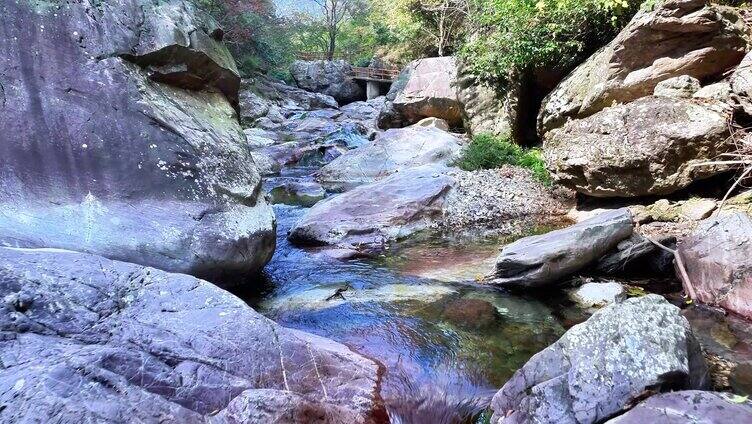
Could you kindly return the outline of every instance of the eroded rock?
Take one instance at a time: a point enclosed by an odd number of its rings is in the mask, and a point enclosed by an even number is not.
[[[182,274],[173,274],[128,263],[112,261],[99,256],[62,251],[0,248],[0,331],[3,368],[0,372],[0,422],[178,422],[182,423],[271,422],[280,417],[285,421],[311,422],[321,419],[336,423],[370,423],[378,408],[374,398],[378,386],[377,365],[335,342],[279,326],[252,310],[243,301],[207,282]]]
[[[449,133],[436,128],[428,127],[415,126],[406,128],[388,130],[378,135],[375,140],[363,146],[348,152],[329,163],[317,172],[317,178],[320,182],[330,185],[342,185],[349,186],[366,183],[370,183],[404,169],[424,165],[448,165],[458,158],[461,150],[461,140]]]
[[[730,150],[728,119],[731,111],[719,102],[650,96],[627,104],[607,108],[587,118],[571,121],[545,135],[544,152],[547,165],[555,181],[590,196],[601,197],[629,197],[668,194],[683,188],[694,182],[727,171],[727,166],[703,164]]]
[[[534,422],[538,423],[581,424],[602,422],[628,407],[648,390],[655,391],[704,388],[706,384],[706,367],[699,347],[682,312],[658,295],[649,295],[614,303],[596,312],[586,322],[574,326],[555,343],[531,358],[494,397],[491,405],[494,412],[491,422],[505,424]]]
[[[337,100],[340,104],[345,104],[360,100],[365,100],[366,95],[365,90],[361,87],[352,79],[351,72],[351,65],[342,60],[326,61],[327,60],[307,61],[298,60],[291,65],[290,71],[297,86],[308,91],[319,93],[331,96]]]
[[[613,41],[592,56],[569,76],[544,100],[538,119],[538,129],[541,136],[553,129],[561,126],[570,118],[580,118],[588,116],[616,103],[626,103],[652,94],[657,84],[670,78],[685,75],[701,80],[712,80],[737,65],[742,59],[747,49],[746,25],[739,12],[731,8],[708,4],[703,0],[671,0],[658,3],[652,10],[642,9]]]
[[[3,2],[0,6],[0,37],[5,41],[0,47],[0,70],[5,100],[1,107],[0,163],[0,246],[53,247],[94,253],[167,270],[212,277],[226,273],[245,273],[259,270],[273,254],[275,240],[273,212],[259,195],[261,181],[234,110],[240,80],[228,50],[219,42],[222,33],[210,19],[201,17],[188,1],[127,0],[122,2],[74,3]]]
[[[697,301],[725,308],[748,318],[752,318],[752,220],[746,213],[736,212],[711,218],[700,223],[692,235],[680,241],[677,252],[681,255],[686,268],[689,280],[684,282],[687,292],[695,292]]]
[[[733,424],[752,420],[752,402],[746,400],[738,401],[733,399],[733,395],[726,393],[686,390],[652,396],[639,404],[624,414],[607,422],[607,424],[629,424],[662,423],[668,424],[695,423]]]

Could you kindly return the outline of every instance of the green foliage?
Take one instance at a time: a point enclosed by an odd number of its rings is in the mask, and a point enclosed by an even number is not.
[[[544,162],[541,151],[537,149],[525,149],[509,141],[508,137],[496,136],[489,134],[477,134],[456,164],[463,170],[469,171],[498,168],[506,164],[519,166],[529,169],[537,179],[546,185],[550,185],[552,181]]]
[[[469,66],[471,72],[488,82],[505,85],[513,75],[542,69],[569,70],[615,36],[637,10],[640,2],[636,0],[474,0],[471,19],[475,35],[470,37],[462,48],[461,55]]]

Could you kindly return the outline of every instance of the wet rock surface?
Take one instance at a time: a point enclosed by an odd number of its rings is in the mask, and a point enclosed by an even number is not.
[[[378,382],[376,364],[329,340],[281,327],[255,312],[241,300],[207,282],[185,275],[165,272],[92,255],[61,251],[0,248],[0,330],[3,368],[0,372],[1,401],[0,421],[77,422],[150,422],[213,423],[261,421],[359,423],[372,422],[378,409],[374,397]]]
[[[619,209],[600,214],[595,217],[565,228],[540,235],[523,238],[504,247],[497,260],[496,273],[488,283],[500,287],[525,288],[539,288],[558,283],[567,277],[591,264],[614,248],[621,241],[630,237],[633,232],[632,214],[626,209]]]
[[[492,404],[494,423],[593,423],[600,422],[620,412],[642,396],[646,390],[655,391],[704,388],[706,383],[706,369],[699,347],[679,309],[656,294],[615,303],[600,310],[585,322],[572,328],[558,341],[531,358],[494,397]]]
[[[448,168],[426,165],[397,173],[376,183],[364,185],[319,203],[307,212],[291,231],[289,238],[297,243],[330,245],[359,250],[363,249],[382,248],[389,243],[433,226],[441,217],[444,200],[453,183],[453,179],[447,174]]]
[[[4,40],[0,52],[6,108],[0,114],[0,154],[4,158],[0,167],[0,246],[68,248],[173,271],[212,277],[225,273],[257,272],[274,250],[274,215],[260,195],[260,178],[237,120],[236,110],[240,80],[232,58],[220,41],[216,23],[200,15],[188,2],[132,0],[122,2],[104,2],[92,8],[83,3],[36,5],[32,2],[4,2],[0,7],[0,37]]]

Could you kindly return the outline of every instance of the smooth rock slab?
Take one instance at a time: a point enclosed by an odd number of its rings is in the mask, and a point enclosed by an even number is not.
[[[612,249],[621,241],[631,236],[633,232],[632,214],[625,208],[604,213],[566,228],[541,235],[523,238],[504,247],[497,260],[495,277],[489,284],[504,287],[531,288],[542,287],[556,283],[589,265]]]
[[[607,424],[645,424],[649,423],[662,424],[736,424],[752,422],[752,401],[732,402],[732,395],[725,393],[688,390],[670,393],[655,395],[642,402],[623,415],[608,421]]]
[[[377,387],[377,365],[332,341],[279,326],[252,310],[243,301],[207,282],[186,275],[174,274],[91,255],[63,251],[0,248],[0,356],[3,364],[0,375],[0,422],[166,422],[170,423],[295,422],[318,422],[320,416],[333,423],[372,423]]]
[[[257,272],[272,256],[275,242],[274,215],[260,194],[260,177],[237,118],[236,107],[240,78],[231,55],[221,42],[221,31],[214,21],[202,15],[191,2],[178,0],[128,0],[89,2],[49,2],[5,1],[0,4],[0,100],[0,230],[0,246],[64,248],[92,253],[172,271],[211,277],[227,272]],[[145,228],[142,239],[140,220]]]
[[[711,218],[701,222],[692,235],[679,242],[677,251],[682,258],[697,301],[725,308],[752,320],[752,220],[746,213],[736,212]],[[689,291],[688,282],[684,281],[685,288]]]
[[[574,326],[555,343],[531,358],[504,386],[494,397],[491,406],[494,412],[491,423],[500,424],[530,423],[585,424],[601,422],[628,407],[648,390],[657,391],[676,389],[702,388],[705,384],[706,369],[699,346],[692,335],[689,324],[678,309],[656,294],[613,303],[598,311],[584,323]]]
[[[350,151],[332,161],[318,171],[317,178],[320,182],[330,185],[342,185],[349,186],[366,183],[370,183],[405,169],[425,165],[449,165],[459,157],[461,149],[461,140],[449,133],[433,127],[412,126],[407,128],[388,130],[378,135],[375,140],[363,146]]]
[[[423,166],[399,172],[378,182],[361,186],[337,196],[331,197],[318,203],[306,213],[291,231],[289,237],[291,241],[303,244],[328,245],[359,250],[369,250],[382,248],[392,242],[434,225],[441,218],[443,203],[453,183],[453,178],[446,174],[448,169],[440,166]]]

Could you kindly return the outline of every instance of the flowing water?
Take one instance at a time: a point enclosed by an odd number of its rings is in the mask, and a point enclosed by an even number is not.
[[[244,296],[252,306],[281,325],[320,335],[340,342],[381,364],[383,373],[381,392],[392,421],[409,423],[470,422],[487,407],[493,395],[515,371],[533,355],[555,341],[565,331],[560,318],[561,308],[545,304],[533,299],[510,295],[477,284],[474,279],[493,270],[493,259],[498,252],[499,240],[469,241],[426,238],[376,258],[352,260],[337,260],[317,250],[305,250],[292,245],[286,239],[288,231],[306,210],[302,207],[275,205],[278,222],[278,245],[273,260],[265,267],[266,279],[262,292]]]

